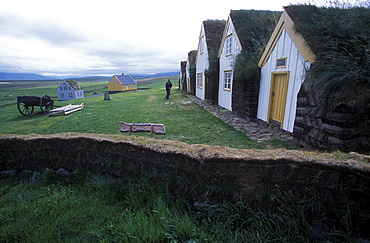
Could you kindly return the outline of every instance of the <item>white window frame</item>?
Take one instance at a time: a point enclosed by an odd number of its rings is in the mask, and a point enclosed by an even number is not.
[[[196,81],[197,87],[198,88],[202,89],[203,87],[203,73],[201,72],[199,73],[197,73]]]
[[[226,37],[226,55],[231,55],[232,53],[232,35],[230,35]]]
[[[229,91],[231,90],[231,86],[232,72],[231,70],[228,70],[224,71],[224,81],[223,85],[225,86],[223,86],[224,90]]]
[[[199,45],[199,49],[200,55],[202,55],[204,51],[204,43],[203,45],[204,41],[204,35],[200,37]]]

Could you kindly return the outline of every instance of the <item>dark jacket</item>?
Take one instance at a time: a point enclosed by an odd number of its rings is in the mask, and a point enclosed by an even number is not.
[[[165,86],[166,90],[168,90],[172,88],[172,84],[169,80],[168,83],[167,81]]]

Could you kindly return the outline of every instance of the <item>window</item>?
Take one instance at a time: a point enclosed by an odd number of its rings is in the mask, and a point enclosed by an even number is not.
[[[73,98],[73,94],[71,93],[69,93],[69,98]]]
[[[199,50],[200,54],[203,54],[204,50],[204,43],[203,45],[204,41],[204,37],[203,35],[200,39],[199,44]]]
[[[60,90],[63,90],[62,86],[61,88],[60,86]]]
[[[60,93],[60,98],[64,98],[64,93]]]
[[[286,66],[286,62],[287,58],[279,58],[278,60],[277,58],[276,64],[276,68],[285,68]]]
[[[231,88],[231,71],[228,71],[224,72],[224,90],[230,90]]]
[[[67,86],[64,86],[64,90],[67,90]]]
[[[231,54],[232,46],[232,36],[230,36],[226,38],[226,55],[230,55]]]
[[[199,88],[203,88],[203,73],[197,73],[196,84],[197,82],[197,87]]]

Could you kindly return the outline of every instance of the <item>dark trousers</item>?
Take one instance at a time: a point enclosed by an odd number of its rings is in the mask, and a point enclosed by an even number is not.
[[[166,89],[166,94],[167,92],[166,97],[166,99],[169,99],[170,97],[170,89]]]

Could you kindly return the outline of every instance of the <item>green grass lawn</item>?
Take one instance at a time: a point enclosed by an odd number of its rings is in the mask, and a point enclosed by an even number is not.
[[[58,101],[54,98],[56,106],[62,106],[70,103],[75,104],[85,103],[85,107],[80,111],[64,116],[49,117],[40,113],[39,107],[35,107],[35,114],[28,116],[23,116],[18,112],[15,97],[22,94],[37,95],[47,94],[51,96],[55,95],[58,82],[46,83],[42,86],[34,87],[28,83],[19,83],[25,85],[23,89],[12,84],[12,88],[2,89],[0,95],[12,93],[13,100],[8,97],[3,97],[0,101],[0,133],[5,134],[51,134],[71,132],[88,133],[119,134],[119,122],[138,123],[160,123],[166,126],[167,135],[155,135],[154,138],[185,142],[191,144],[203,144],[227,146],[237,148],[263,148],[258,143],[219,119],[198,105],[191,102],[177,86],[177,76],[171,79],[174,84],[170,100],[165,99],[165,90],[164,86],[166,79],[162,78],[145,82],[139,82],[138,87],[148,89],[110,94],[111,101],[105,101],[103,96],[86,97],[82,99],[67,101]],[[105,93],[107,82],[103,82],[97,81],[80,84],[97,93]],[[150,133],[138,133],[132,135],[149,137]],[[6,88],[6,83],[1,86]],[[85,97],[94,93],[90,92]],[[122,134],[123,137],[129,134]]]
[[[32,177],[15,177],[1,180],[0,189],[1,198],[0,205],[0,242],[141,242],[228,242],[232,243],[247,242],[350,242],[345,233],[337,232],[322,238],[315,238],[312,230],[305,220],[300,208],[283,211],[273,214],[254,209],[242,203],[234,205],[230,205],[208,202],[203,206],[196,207],[185,202],[177,195],[168,191],[165,185],[149,185],[144,182],[137,184],[132,184],[122,179],[118,180],[108,176],[84,173],[80,171],[67,177],[61,177],[54,174],[38,174]]]

